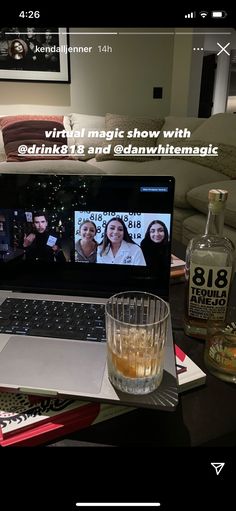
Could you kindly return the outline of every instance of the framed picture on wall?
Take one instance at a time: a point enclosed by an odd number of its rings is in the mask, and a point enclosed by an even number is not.
[[[70,71],[68,47],[69,43],[68,30],[65,28],[51,28],[47,27],[43,28],[38,28],[32,27],[21,29],[14,26],[9,28],[0,28],[0,80],[5,80],[41,82],[47,82],[70,83]]]

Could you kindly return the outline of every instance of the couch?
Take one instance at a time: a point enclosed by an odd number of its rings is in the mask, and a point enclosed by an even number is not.
[[[79,173],[158,175],[173,175],[176,181],[175,196],[173,237],[186,245],[193,236],[204,232],[207,210],[207,197],[209,188],[220,188],[230,190],[225,213],[225,226],[224,233],[236,244],[236,169],[236,115],[225,113],[217,114],[207,119],[191,117],[177,117],[169,116],[164,119],[139,117],[109,114],[105,116],[95,116],[74,113],[60,118],[62,126],[70,136],[62,141],[70,147],[79,148],[78,153],[65,157],[56,159],[47,157],[43,158],[17,158],[12,150],[12,141],[4,135],[4,122],[0,122],[3,131],[4,141],[0,139],[0,172]],[[132,144],[138,147],[146,147],[169,144],[176,147],[189,146],[200,147],[212,145],[218,147],[219,157],[208,156],[179,154],[175,156],[148,156],[141,154],[114,156],[114,146],[121,143],[125,146]],[[37,118],[41,119],[45,123],[49,117],[51,122],[53,116],[33,116],[14,116],[14,122],[22,120],[26,121]],[[20,142],[28,143],[29,129],[27,129],[27,137],[22,136],[22,125]],[[6,140],[10,140],[10,153],[6,152]],[[164,132],[173,134],[172,138],[164,138]],[[136,127],[136,136],[128,138],[127,133],[133,134]],[[151,135],[154,131],[160,134],[155,138]],[[187,130],[187,136],[182,137],[183,130]],[[137,137],[137,130],[142,133],[142,137]],[[105,153],[108,145],[109,149],[109,154]],[[87,136],[92,132],[94,136]],[[103,134],[109,134],[106,138]]]

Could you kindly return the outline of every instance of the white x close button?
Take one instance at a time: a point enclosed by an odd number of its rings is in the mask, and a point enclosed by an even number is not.
[[[228,43],[224,46],[223,46],[218,42],[217,41],[217,45],[222,49],[216,54],[219,55],[224,52],[229,56],[230,54],[226,49],[230,44],[230,42]]]

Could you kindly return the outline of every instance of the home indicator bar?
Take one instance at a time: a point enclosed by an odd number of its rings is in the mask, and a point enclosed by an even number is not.
[[[112,502],[101,503],[96,502],[90,503],[83,503],[77,502],[76,505],[78,507],[159,507],[161,504],[159,502],[151,503],[142,503],[126,502],[122,503]]]

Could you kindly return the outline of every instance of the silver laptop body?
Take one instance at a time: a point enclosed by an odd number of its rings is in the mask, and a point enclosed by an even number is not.
[[[24,321],[21,312],[18,319],[16,308],[10,325],[6,326],[4,309],[7,299],[36,301],[44,302],[47,311],[47,304],[62,302],[66,307],[75,304],[105,304],[107,298],[116,292],[129,289],[150,291],[168,300],[169,280],[169,271],[160,275],[157,269],[139,265],[85,263],[77,260],[75,247],[78,242],[78,227],[87,219],[96,224],[98,248],[102,242],[105,225],[111,218],[122,217],[133,240],[139,245],[151,220],[158,218],[166,221],[170,238],[172,226],[174,181],[172,177],[136,176],[62,176],[1,174],[0,179],[0,227],[2,222],[3,227],[0,236],[0,389],[15,392],[61,397],[75,396],[81,399],[168,410],[174,410],[178,402],[178,398],[172,334],[170,320],[165,351],[164,375],[160,387],[153,393],[143,396],[136,396],[120,392],[114,388],[108,380],[106,362],[106,342],[81,340],[78,333],[75,339],[66,337],[62,332],[57,338],[55,332],[47,336],[24,334],[24,330],[20,330]],[[48,247],[56,240],[65,257],[63,262],[27,259],[24,241],[32,227],[33,213],[46,207],[51,219],[48,234]],[[169,244],[169,268],[171,249]],[[42,317],[40,327],[44,327]]]

